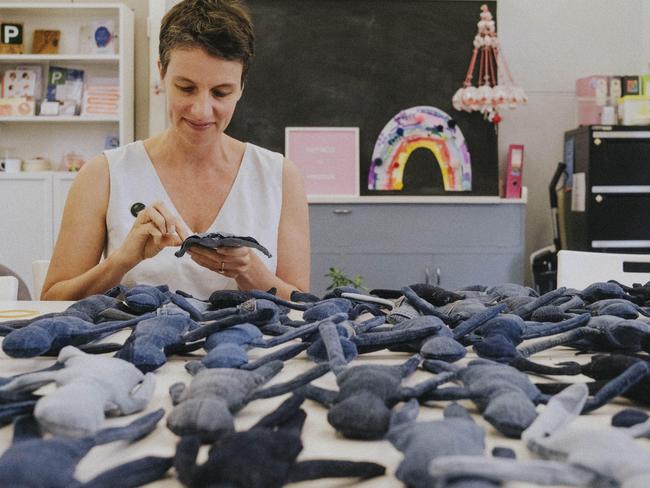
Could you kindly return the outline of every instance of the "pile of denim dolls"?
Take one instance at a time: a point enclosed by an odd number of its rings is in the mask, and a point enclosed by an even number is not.
[[[322,297],[296,292],[286,301],[269,292],[216,291],[206,300],[161,286],[119,287],[77,302],[61,313],[0,323],[3,353],[11,358],[56,357],[45,369],[0,379],[0,424],[13,429],[13,442],[0,457],[0,487],[134,487],[176,476],[180,487],[279,487],[293,482],[338,477],[364,479],[392,476],[396,487],[495,487],[514,480],[544,485],[650,487],[650,448],[637,439],[650,436],[650,421],[642,409],[650,403],[650,284],[628,287],[615,282],[601,282],[580,290],[560,288],[539,297],[531,288],[513,284],[490,287],[475,286],[453,291],[425,284],[370,291],[341,287]],[[301,433],[306,420],[304,402],[316,402],[327,410],[327,420],[340,437],[359,440],[387,439],[403,457],[394,474],[375,462],[328,459],[297,460],[303,448]],[[113,468],[84,483],[75,477],[75,468],[93,447],[117,441],[136,442],[151,433],[162,419],[178,438],[173,457],[147,456]],[[106,416],[132,415],[147,409],[156,386],[156,372],[173,356],[185,361],[187,380],[170,386],[171,411],[151,411],[120,427],[107,427]],[[285,400],[246,431],[235,429],[235,415],[253,401],[283,395]],[[572,426],[573,418],[594,411],[620,395],[630,400],[608,423],[590,429]],[[485,430],[469,413],[479,414],[504,438],[520,439],[531,455],[519,460],[512,449],[500,446],[486,453]],[[535,361],[535,354],[560,346],[591,354],[587,360],[551,364]],[[312,361],[305,371],[283,382],[272,382],[287,361],[298,356]],[[369,363],[356,359],[382,349],[404,354],[401,364]],[[445,409],[439,421],[417,421],[421,408]],[[338,389],[328,390],[313,383],[324,375],[333,375]],[[416,383],[402,381],[417,370],[427,372],[426,379]],[[115,332],[127,329],[131,332],[126,341],[110,342]],[[202,445],[210,444],[207,461],[196,460]],[[256,348],[269,350],[253,359],[248,354]],[[593,378],[587,384],[577,379],[578,374]],[[55,384],[44,393],[41,386]]]

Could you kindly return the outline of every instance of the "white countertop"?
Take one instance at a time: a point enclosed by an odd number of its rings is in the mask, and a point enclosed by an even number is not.
[[[527,202],[528,192],[527,187],[522,187],[522,197],[517,199],[511,198],[501,198],[497,196],[480,196],[464,195],[462,191],[455,195],[431,196],[396,195],[392,194],[383,196],[379,195],[365,196],[352,196],[348,197],[336,196],[308,196],[308,202],[311,204],[364,204],[379,203],[402,204],[492,204],[525,205]]]
[[[393,476],[402,456],[388,441],[361,441],[346,439],[336,434],[326,419],[327,409],[307,399],[302,406],[308,414],[302,437],[304,448],[298,460],[317,459],[341,459],[378,462],[386,466],[387,474],[381,478],[360,482],[349,479],[326,479],[287,485],[291,487],[328,488],[339,487],[377,488],[402,487],[402,483]],[[164,418],[156,430],[146,438],[130,445],[118,442],[94,448],[78,466],[77,477],[85,481],[111,467],[148,455],[173,456],[178,438],[166,427]],[[172,357],[166,365],[156,371],[157,383],[153,399],[145,413],[163,407],[168,414],[173,407],[167,390],[174,382],[190,382],[191,376],[183,369],[188,357]],[[287,396],[254,401],[236,415],[236,429],[247,429],[263,416],[278,406]],[[514,449],[521,460],[530,457],[519,441],[503,437],[476,413],[476,409],[470,401],[460,401],[472,413],[477,422],[486,429],[488,454],[494,446],[506,446]],[[32,371],[51,365],[55,358],[13,359],[0,352],[0,375],[5,376]],[[589,415],[583,416],[574,421],[574,425],[609,425],[611,415],[630,403],[624,399],[619,399]],[[38,310],[43,313],[64,310],[71,302],[0,302],[0,312],[13,309]],[[590,361],[588,355],[574,356],[573,350],[557,348],[547,353],[534,355],[534,361],[550,364],[569,359],[583,363]],[[287,361],[284,369],[270,384],[285,381],[313,366],[302,352],[297,358]],[[351,363],[397,364],[404,361],[410,354],[381,351],[365,355]],[[421,406],[418,421],[442,419],[442,410],[448,401]],[[174,477],[172,469],[165,479],[145,486],[161,488],[177,488],[182,486]],[[12,428],[7,426],[0,429],[0,452],[4,451],[11,442]],[[332,372],[314,382],[315,385],[331,389],[337,389]],[[429,373],[418,370],[403,383],[410,385],[431,377]],[[133,416],[108,419],[107,426],[124,425],[142,413]],[[128,331],[122,331],[104,340],[112,342],[123,340],[128,336]],[[251,359],[267,354],[270,350],[254,349],[248,354]],[[532,485],[520,483],[508,483],[507,488],[524,488]],[[568,381],[588,381],[587,377],[568,377]],[[207,455],[207,447],[203,447],[198,460],[202,461]],[[477,357],[470,353],[463,363]],[[533,381],[543,381],[536,377]]]

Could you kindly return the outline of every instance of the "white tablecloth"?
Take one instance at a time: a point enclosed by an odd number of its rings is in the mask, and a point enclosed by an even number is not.
[[[340,459],[377,462],[386,466],[387,474],[380,478],[359,482],[349,479],[327,479],[288,485],[292,487],[336,487],[383,488],[404,486],[393,475],[403,455],[387,441],[361,441],[346,439],[337,434],[327,421],[325,408],[307,399],[302,407],[308,412],[302,438],[304,448],[298,460],[319,459]],[[146,438],[132,444],[117,442],[94,448],[78,466],[77,477],[84,482],[109,468],[148,455],[173,456],[178,438],[166,427],[164,418],[156,430]],[[168,414],[173,406],[168,393],[169,386],[179,381],[190,383],[191,377],[184,369],[185,364],[191,357],[172,357],[163,367],[156,371],[157,381],[154,397],[145,413],[163,407]],[[469,409],[478,423],[485,428],[487,436],[486,454],[495,446],[506,446],[514,449],[520,459],[531,458],[520,441],[504,437],[478,415],[475,406],[469,401],[461,401]],[[254,401],[236,415],[236,429],[247,429],[263,416],[279,405],[287,396]],[[0,350],[0,376],[10,376],[14,374],[32,371],[51,365],[55,358],[16,359],[9,358]],[[612,415],[632,403],[620,398],[589,415],[579,417],[573,425],[609,425]],[[73,302],[0,302],[0,312],[12,309],[34,310],[44,313],[63,310]],[[573,351],[565,348],[558,348],[533,356],[535,361],[548,364],[569,360],[585,363],[590,361],[587,355],[575,356]],[[296,358],[286,361],[283,371],[268,384],[285,381],[313,366],[303,353]],[[363,355],[352,363],[398,364],[409,358],[408,353],[379,352]],[[447,402],[420,406],[418,422],[442,418],[442,411]],[[149,487],[168,488],[182,487],[171,470],[165,479],[145,486]],[[12,426],[0,428],[0,452],[4,452],[11,442]],[[430,373],[419,370],[405,380],[404,384],[411,385],[431,377]],[[318,386],[337,389],[332,372],[314,382]],[[107,419],[107,426],[124,425],[142,413],[133,416]],[[111,342],[123,340],[129,335],[127,330],[105,339]],[[248,356],[253,359],[266,354],[272,350],[253,349]],[[564,381],[589,381],[585,376],[564,377]],[[508,483],[506,487],[519,488],[531,486],[523,483]],[[203,447],[198,461],[205,459],[208,450]],[[460,364],[466,363],[476,356],[471,353]],[[535,377],[533,381],[540,382],[545,378]],[[45,386],[40,392],[53,387]]]

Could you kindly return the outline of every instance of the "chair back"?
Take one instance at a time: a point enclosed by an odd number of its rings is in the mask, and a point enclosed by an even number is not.
[[[581,290],[593,283],[611,280],[616,280],[622,284],[630,286],[635,283],[644,284],[650,280],[650,255],[640,254],[630,254],[608,253],[561,250],[558,254],[558,264],[557,283],[558,287],[564,286]]]
[[[18,294],[18,287],[19,283],[18,279],[14,276],[8,275],[0,276],[0,301],[13,301],[17,300]]]
[[[34,300],[40,300],[41,291],[46,277],[49,266],[50,260],[36,260],[32,262],[32,272],[33,282]]]

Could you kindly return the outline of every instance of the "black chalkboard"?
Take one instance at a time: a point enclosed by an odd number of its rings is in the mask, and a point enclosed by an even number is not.
[[[367,190],[367,176],[375,141],[385,124],[401,110],[418,105],[430,105],[445,111],[456,120],[466,139],[472,160],[472,191],[463,194],[498,195],[497,137],[493,125],[476,113],[457,112],[451,105],[451,97],[462,86],[473,49],[472,44],[482,4],[487,4],[496,19],[496,2],[413,0],[248,0],[257,36],[256,55],[252,63],[246,87],[228,131],[234,137],[283,153],[285,127],[336,126],[360,127],[360,194],[392,193]],[[444,191],[435,157],[428,151],[415,151],[408,160],[404,177],[404,192],[427,195],[458,194]]]

